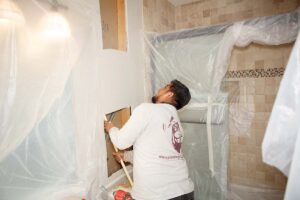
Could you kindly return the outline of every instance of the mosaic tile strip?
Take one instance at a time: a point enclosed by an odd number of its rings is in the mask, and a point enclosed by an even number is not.
[[[253,78],[270,77],[282,77],[284,73],[285,68],[281,67],[280,68],[276,68],[260,69],[242,70],[232,71],[228,71],[226,74],[226,78]]]

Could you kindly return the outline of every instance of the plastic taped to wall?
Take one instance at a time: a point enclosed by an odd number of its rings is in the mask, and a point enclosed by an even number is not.
[[[230,56],[234,46],[244,47],[253,42],[266,45],[278,45],[292,42],[296,39],[300,25],[300,10],[298,9],[290,13],[267,17],[263,17],[237,23],[198,28],[163,34],[147,33],[145,39],[147,55],[146,62],[146,88],[148,98],[152,96],[158,89],[168,83],[173,79],[178,79],[190,88],[192,98],[190,104],[181,111],[181,119],[184,123],[185,133],[185,141],[190,141],[189,150],[185,151],[191,175],[194,181],[196,190],[196,199],[225,199],[227,190],[228,140],[229,132],[242,136],[249,134],[255,111],[254,104],[242,95],[248,87],[237,82],[228,82],[224,85],[224,77],[228,68]],[[230,90],[226,89],[226,84],[234,84],[236,89]],[[228,112],[228,123],[221,123],[226,117],[225,112]],[[220,96],[227,93],[226,101],[220,100]],[[223,152],[219,153],[221,148]]]
[[[190,176],[193,181],[195,186],[194,190],[196,199],[200,200],[213,199],[226,199],[227,193],[227,183],[228,147],[229,138],[228,131],[228,126],[227,113],[224,109],[224,118],[222,124],[212,124],[211,130],[212,134],[212,147],[213,151],[214,173],[211,172],[209,165],[210,161],[209,152],[209,144],[208,139],[207,128],[206,123],[182,123],[183,128],[185,132],[185,136],[183,144],[183,153],[187,161]]]
[[[99,82],[97,49],[99,48],[98,39],[99,15],[94,8],[94,1],[62,0],[57,4],[53,1],[21,0],[17,1],[3,0],[1,4],[0,27],[0,146],[0,200],[34,200],[41,199],[58,200],[73,197],[84,198],[93,180],[97,177],[103,182],[107,180],[106,167],[106,153],[105,144],[98,144],[102,141],[98,137],[99,124],[95,123],[101,119],[99,109]],[[7,10],[3,10],[3,6],[7,6]],[[53,7],[58,8],[53,12]]]
[[[206,124],[207,122],[207,104],[191,103],[190,104],[184,107],[183,109],[179,110],[179,115],[181,122],[192,123],[201,123]],[[226,94],[220,94],[215,101],[216,103],[212,104],[212,116],[211,123],[214,124],[220,124],[224,123],[225,119],[225,114],[226,114],[225,110],[228,109],[227,103],[227,99],[228,95]]]
[[[269,17],[264,17],[237,23],[198,28],[164,34],[147,33],[145,37],[148,55],[146,73],[146,79],[147,97],[149,98],[161,87],[175,78],[183,82],[190,88],[192,95],[191,103],[207,103],[207,98],[204,94],[212,95],[212,98],[222,92],[223,86],[223,79],[226,74],[232,49],[235,45],[243,47],[253,42],[269,45],[275,45],[289,43],[295,40],[299,29],[299,16],[300,12],[299,9],[293,12]],[[231,123],[239,123],[241,126],[232,126],[239,129],[231,132],[235,132],[241,135],[247,134],[253,118],[254,109],[250,102],[245,101],[236,95],[236,92],[243,96],[243,92],[247,87],[241,88],[237,86],[235,91],[230,91],[229,103],[232,103],[229,117]]]

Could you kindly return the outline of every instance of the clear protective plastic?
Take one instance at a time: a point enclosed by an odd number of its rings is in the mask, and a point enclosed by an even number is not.
[[[81,200],[89,190],[91,183],[97,178],[103,185],[107,179],[105,139],[99,133],[102,118],[99,103],[101,102],[99,90],[100,85],[99,78],[98,60],[100,27],[98,10],[94,1],[66,0],[57,1],[37,0],[20,0],[16,1],[0,0],[1,6],[8,2],[15,5],[19,18],[10,15],[11,11],[1,8],[0,31],[0,148],[0,200],[35,200],[39,199],[50,200],[68,199],[74,197]]]
[[[263,152],[263,158],[264,162],[276,167],[280,170],[288,177],[293,159],[296,141],[299,136],[300,102],[300,53],[299,49],[300,43],[299,34],[298,38],[292,51],[290,58],[275,101],[268,125],[263,142],[262,148]]]
[[[23,17],[0,21],[0,167],[0,200],[59,200],[88,198],[93,199],[97,196],[99,187],[108,181],[106,165],[106,152],[104,135],[98,134],[102,121],[100,101],[102,97],[100,91],[99,57],[98,51],[101,46],[98,42],[101,35],[99,13],[98,3],[92,0],[59,0],[60,4],[53,7],[56,1],[38,0],[20,0],[15,1],[22,11]],[[234,45],[244,46],[252,41],[267,44],[279,44],[294,41],[299,27],[299,10],[292,13],[257,19],[246,22],[197,29],[148,38],[147,43],[151,50],[147,60],[151,65],[147,69],[152,75],[151,91],[154,91],[172,79],[177,78],[185,83],[191,88],[193,97],[192,102],[203,113],[201,123],[191,127],[188,120],[186,124],[191,132],[190,136],[204,138],[198,141],[190,140],[191,144],[203,143],[199,148],[211,150],[207,152],[202,152],[205,163],[192,158],[200,155],[187,146],[185,151],[188,156],[188,162],[196,166],[203,165],[203,170],[195,167],[193,180],[203,181],[201,184],[206,186],[197,190],[207,195],[216,190],[215,196],[224,198],[228,181],[226,172],[228,144],[228,130],[221,128],[226,125],[227,109],[225,101],[230,104],[226,92],[222,91],[221,84],[227,69],[228,58]],[[63,15],[69,24],[70,34],[66,26],[62,28],[65,32],[56,32],[55,25],[44,26],[49,19],[42,20],[54,12]],[[192,129],[202,130],[200,137]],[[207,179],[202,179],[199,175],[206,174]],[[229,119],[239,119],[229,114]],[[187,132],[186,142],[190,141]],[[63,21],[58,27],[66,25]],[[218,118],[215,113],[222,113]],[[94,185],[96,190],[90,190]]]
[[[175,78],[183,82],[190,88],[192,95],[191,104],[200,104],[207,103],[207,96],[211,96],[214,100],[224,89],[224,77],[227,71],[231,52],[234,46],[244,47],[250,44],[251,42],[266,45],[276,45],[288,43],[295,41],[299,28],[299,18],[300,11],[298,9],[290,13],[252,19],[247,21],[237,22],[233,24],[225,24],[206,27],[202,27],[163,34],[151,33],[145,33],[146,50],[148,55],[146,59],[146,90],[148,99],[157,90],[171,80]],[[247,131],[251,125],[254,109],[246,104],[243,100],[238,98],[236,94],[240,92],[238,87],[236,90],[228,91],[230,104],[230,122],[235,125],[239,124],[241,126],[234,126],[238,131],[229,131],[244,135],[249,133]]]
[[[256,18],[251,20],[227,24],[203,27],[162,34],[150,33],[145,34],[146,51],[147,55],[146,60],[146,88],[148,97],[152,96],[156,90],[168,83],[173,79],[178,79],[190,88],[192,98],[190,104],[178,112],[185,131],[184,152],[195,187],[196,199],[225,199],[234,193],[228,192],[228,182],[227,174],[229,145],[228,140],[229,132],[241,136],[249,134],[255,110],[245,101],[236,95],[240,92],[238,87],[230,87],[231,91],[225,88],[224,77],[228,69],[229,59],[234,46],[244,47],[253,42],[265,45],[278,45],[292,42],[296,39],[300,25],[300,10],[298,9],[293,12],[274,16]],[[236,198],[239,193],[235,193]]]
[[[299,189],[300,179],[300,175],[299,171],[300,167],[300,127],[299,123],[300,113],[300,31],[299,33],[291,54],[276,98],[262,145],[262,153],[263,161],[268,164],[274,166],[283,172],[288,178],[289,176],[284,199],[300,199],[300,193]]]
[[[209,144],[208,140],[207,127],[206,123],[182,123],[183,128],[185,132],[185,136],[183,146],[183,153],[186,159],[188,165],[189,171],[190,176],[193,181],[195,185],[195,191],[194,189],[196,199],[200,200],[211,199],[226,199],[227,193],[227,183],[228,179],[227,175],[228,157],[228,146],[229,138],[228,131],[227,112],[225,111],[224,121],[219,124],[212,124],[211,131],[213,133],[212,138],[213,160],[214,164],[213,171],[211,170],[210,163],[210,156],[208,152]]]

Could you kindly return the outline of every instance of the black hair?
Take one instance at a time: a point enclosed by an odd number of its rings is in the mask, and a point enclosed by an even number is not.
[[[175,106],[177,110],[181,109],[183,107],[188,104],[191,98],[191,95],[189,90],[184,84],[179,81],[175,79],[170,82],[170,91],[174,93],[174,99],[175,103],[174,107]]]

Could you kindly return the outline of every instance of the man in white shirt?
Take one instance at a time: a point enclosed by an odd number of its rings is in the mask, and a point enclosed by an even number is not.
[[[152,103],[144,103],[138,106],[133,112],[129,120],[120,130],[109,122],[105,122],[105,130],[109,133],[112,143],[119,149],[125,149],[133,145],[133,171],[134,185],[132,189],[132,195],[135,200],[194,200],[193,194],[194,186],[192,180],[189,178],[187,165],[182,153],[183,130],[178,117],[177,111],[187,104],[190,100],[191,96],[188,88],[183,84],[177,80],[173,80],[167,85],[159,90],[157,94],[152,99]]]

